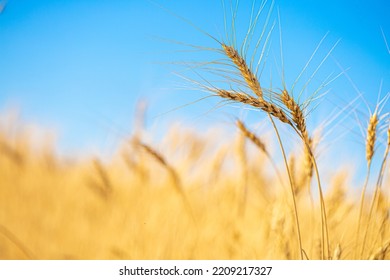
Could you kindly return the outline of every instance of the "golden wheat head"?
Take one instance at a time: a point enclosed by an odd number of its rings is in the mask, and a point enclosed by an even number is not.
[[[367,162],[370,162],[371,161],[374,154],[374,151],[376,139],[376,134],[377,126],[379,121],[376,113],[374,113],[370,118],[369,124],[367,129],[366,148],[366,156]]]

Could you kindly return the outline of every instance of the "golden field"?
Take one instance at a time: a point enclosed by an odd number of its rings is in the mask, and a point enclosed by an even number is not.
[[[115,155],[108,159],[89,158],[69,159],[56,156],[49,142],[34,140],[30,131],[19,126],[2,123],[0,145],[0,259],[300,259],[294,216],[294,209],[283,164],[276,163],[276,171],[272,166],[272,158],[256,147],[238,130],[228,139],[215,133],[200,135],[188,129],[172,128],[158,144],[148,146],[136,135],[121,146]],[[356,232],[359,214],[358,189],[347,181],[347,170],[332,174],[324,194],[329,235],[329,247],[325,255],[328,259],[390,259],[389,195],[388,167],[384,183],[368,226],[369,205],[372,196],[367,194],[362,216],[362,229],[358,241]],[[322,259],[320,207],[316,193],[310,194],[306,184],[302,158],[299,150],[290,152],[296,155],[295,163],[290,156],[290,166],[294,176],[295,196],[305,259]],[[367,240],[363,253],[361,244],[367,230]],[[312,195],[314,204],[309,200]]]

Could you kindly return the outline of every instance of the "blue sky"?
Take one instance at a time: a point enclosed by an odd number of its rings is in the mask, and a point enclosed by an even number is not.
[[[163,1],[131,0],[71,0],[63,1],[9,0],[0,18],[0,110],[4,112],[9,108],[18,107],[25,122],[35,122],[58,132],[60,151],[79,152],[92,149],[110,151],[130,132],[137,100],[145,99],[149,102],[148,125],[163,127],[175,120],[186,122],[198,127],[228,120],[220,111],[208,113],[216,102],[208,100],[188,106],[184,109],[172,110],[196,100],[205,95],[197,91],[180,90],[178,84],[184,82],[173,73],[183,71],[173,62],[206,61],[216,56],[213,52],[180,52],[191,49],[173,41],[203,46],[217,47],[215,42],[175,15],[180,15],[219,39],[224,29],[221,1]],[[323,36],[329,33],[315,61],[319,62],[337,40],[341,39],[319,75],[340,71],[337,63],[348,69],[348,74],[374,107],[380,83],[383,78],[383,94],[389,91],[390,57],[385,45],[381,30],[390,37],[390,20],[387,14],[388,8],[386,1],[320,1],[298,0],[294,1],[276,0],[274,5],[280,9],[286,77],[293,81]],[[357,94],[344,76],[331,85],[334,95],[345,103]],[[253,2],[241,0],[238,11],[238,20],[245,24]],[[334,105],[330,102],[319,110],[320,114]],[[269,57],[279,54],[276,49]],[[388,105],[384,110],[390,111]]]

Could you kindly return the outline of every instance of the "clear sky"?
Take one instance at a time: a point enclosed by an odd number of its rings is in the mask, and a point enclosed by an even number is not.
[[[214,53],[200,52],[179,52],[190,48],[174,43],[173,41],[209,47],[216,47],[215,42],[175,15],[180,15],[214,36],[221,38],[224,27],[221,0],[195,1],[93,0],[9,0],[0,16],[0,111],[15,107],[19,108],[24,120],[40,124],[58,132],[60,150],[77,152],[91,149],[111,150],[115,145],[116,141],[130,132],[136,101],[144,98],[150,103],[148,123],[165,125],[173,120],[187,121],[197,126],[223,120],[224,116],[207,113],[214,104],[207,101],[197,103],[171,113],[166,112],[196,100],[205,94],[180,90],[178,84],[184,82],[172,73],[181,69],[171,63],[212,59]],[[382,95],[390,90],[390,57],[383,39],[381,28],[390,42],[390,22],[388,1],[356,1],[336,0],[320,1],[298,0],[293,1],[275,0],[275,7],[279,7],[283,37],[286,77],[295,78],[323,36],[330,31],[318,55],[320,60],[337,40],[341,40],[324,67],[329,73],[340,71],[337,63],[349,69],[348,74],[357,86],[374,105],[381,80],[383,84]],[[331,88],[343,100],[350,100],[356,93],[345,77],[341,77]],[[238,20],[246,24],[253,0],[240,0]]]

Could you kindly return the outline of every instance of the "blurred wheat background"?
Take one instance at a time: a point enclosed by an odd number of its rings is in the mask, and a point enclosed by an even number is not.
[[[299,259],[298,245],[296,241],[292,206],[287,187],[286,173],[281,171],[281,179],[271,166],[272,151],[267,154],[245,141],[242,134],[238,131],[226,139],[225,135],[215,135],[215,131],[201,135],[184,128],[171,128],[162,144],[145,148],[135,141],[124,142],[113,157],[105,161],[95,158],[71,160],[57,157],[50,148],[50,143],[43,141],[34,144],[31,131],[2,122],[1,132],[0,249],[1,259],[281,259]],[[332,174],[325,195],[332,259],[354,259],[356,254],[355,240],[359,206],[356,186],[351,185],[347,168]],[[378,206],[372,219],[365,252],[357,258],[389,259],[389,229],[388,168],[386,170],[383,188],[378,199]],[[303,248],[310,259],[321,259],[320,220],[317,216],[319,204],[311,205],[308,189],[296,189],[297,206],[301,224]],[[301,167],[303,160],[299,154],[290,158],[295,181],[305,180],[306,175]],[[363,214],[364,226],[368,215],[368,208]]]
[[[0,259],[333,259],[390,259],[390,181],[388,159],[390,140],[388,73],[388,63],[383,62],[369,74],[385,73],[375,83],[375,94],[364,94],[355,83],[357,75],[349,71],[337,54],[338,40],[323,33],[300,64],[300,70],[293,71],[287,66],[291,45],[281,39],[285,32],[283,10],[274,9],[275,2],[244,2],[239,10],[235,2],[225,1],[219,16],[224,34],[216,36],[199,26],[148,2],[148,9],[155,9],[186,25],[197,35],[209,39],[208,43],[167,41],[170,49],[156,53],[167,60],[163,69],[172,67],[181,84],[179,94],[165,94],[172,89],[162,89],[151,108],[146,101],[134,101],[143,94],[131,95],[133,107],[118,105],[126,101],[125,93],[136,89],[126,82],[126,90],[118,88],[115,94],[97,95],[100,78],[82,74],[76,78],[70,72],[77,65],[67,64],[72,85],[61,93],[39,95],[23,87],[38,86],[33,79],[19,87],[4,78],[1,101],[5,102],[16,94],[29,109],[27,114],[5,109],[0,118]],[[34,107],[44,120],[57,120],[50,117],[50,110],[59,113],[66,108],[67,113],[62,116],[72,128],[72,113],[76,128],[71,136],[66,136],[69,146],[56,142],[56,133],[45,127],[46,122],[29,117],[34,114]],[[206,119],[180,123],[175,111],[184,104],[187,115],[200,105],[191,103],[203,97],[215,100],[201,110]],[[97,108],[104,110],[92,115],[107,127],[104,135],[89,129],[79,110],[87,115]],[[21,9],[12,2],[2,8],[0,27],[12,26],[16,31],[25,25],[4,18],[12,8]],[[40,74],[20,70],[20,77],[49,74],[47,88],[39,88],[44,92],[64,80],[49,79],[52,65],[49,58],[48,68]],[[109,153],[95,152],[87,145],[97,145],[107,134],[114,135],[115,141],[109,140]],[[379,32],[378,40],[384,54],[376,60],[389,59],[385,25]],[[132,62],[129,55],[120,62],[107,62],[111,72],[117,67],[123,71],[123,64]],[[110,120],[124,121],[125,113],[133,125],[128,129]],[[124,44],[109,50],[124,52],[126,45],[135,41],[120,41]],[[26,8],[30,17],[37,13],[42,17],[43,5],[37,10]],[[0,38],[15,42],[9,32],[4,28]],[[124,71],[113,79],[119,84],[130,72]],[[13,59],[3,62],[13,72],[18,72],[19,67],[11,67]],[[98,141],[82,145],[80,139],[89,139],[86,135]],[[16,56],[7,44],[0,51]],[[207,123],[221,116],[226,116],[223,122]],[[155,90],[153,81],[149,79],[147,91]],[[74,94],[70,100],[61,98],[68,91]],[[85,99],[79,97],[84,88],[89,90]],[[189,101],[179,96],[192,91]],[[172,53],[178,54],[180,62],[171,60]],[[149,114],[158,115],[150,126]],[[94,65],[105,75],[101,62]],[[146,8],[132,6],[133,13]],[[106,2],[102,1],[105,11],[110,12]],[[107,112],[117,107],[119,114]],[[87,55],[87,48],[76,56]],[[199,53],[208,53],[198,61]],[[28,59],[26,63],[30,66],[36,63]],[[90,2],[80,4],[84,10]],[[118,1],[123,12],[124,2]],[[247,12],[239,18],[241,9]],[[81,40],[78,33],[74,42]],[[76,90],[78,79],[81,87]],[[65,55],[73,59],[70,52]]]

